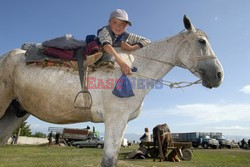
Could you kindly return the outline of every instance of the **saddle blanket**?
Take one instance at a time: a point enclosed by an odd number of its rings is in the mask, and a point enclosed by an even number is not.
[[[50,56],[45,54],[44,49],[46,48],[39,46],[35,45],[31,45],[25,54],[26,56],[26,64],[35,63],[38,65],[47,66],[56,66],[73,67],[76,71],[77,69],[77,62],[73,60],[67,60],[54,57]],[[103,53],[100,51],[99,51],[95,53],[87,56],[87,58],[84,62],[84,66],[88,66],[95,63],[96,62],[101,58]]]

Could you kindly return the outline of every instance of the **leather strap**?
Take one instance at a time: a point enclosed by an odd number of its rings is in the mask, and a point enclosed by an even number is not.
[[[84,71],[86,70],[87,72],[87,66],[85,69],[83,64],[84,62],[83,54],[84,52],[84,48],[82,47],[80,48],[78,48],[76,52],[76,57],[78,65],[79,79],[80,79],[81,89],[82,89],[76,96],[74,100],[74,107],[80,109],[85,109],[83,110],[90,109],[91,109],[92,105],[92,97],[90,93],[87,89],[87,87],[85,83],[86,81],[86,77]],[[84,94],[83,95],[84,100],[84,106],[77,106],[75,103],[77,99],[77,98],[80,94]],[[88,95],[88,99],[85,99],[84,97],[85,97],[84,95],[86,94]],[[87,102],[88,103],[90,104],[87,106],[85,106]]]
[[[78,48],[76,52],[76,57],[78,65],[78,69],[80,81],[81,87],[83,91],[84,89],[84,84],[83,80],[84,74],[84,70],[83,66],[84,60],[83,56],[84,48],[82,47],[80,48]]]

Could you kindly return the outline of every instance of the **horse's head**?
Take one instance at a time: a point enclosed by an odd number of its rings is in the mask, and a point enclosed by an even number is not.
[[[184,21],[184,25],[187,30],[188,31],[183,32],[181,36],[181,39],[179,43],[176,52],[178,59],[177,57],[176,63],[177,65],[188,69],[195,75],[202,79],[202,85],[208,88],[218,87],[221,83],[223,81],[224,75],[223,69],[219,61],[213,51],[211,47],[207,37],[205,33],[200,30],[196,29],[195,28],[192,24],[190,20],[185,15],[183,21]]]

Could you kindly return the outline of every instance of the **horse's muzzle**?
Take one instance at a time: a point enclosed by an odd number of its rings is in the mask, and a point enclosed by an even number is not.
[[[202,84],[203,86],[211,89],[211,88],[215,88],[219,87],[223,80],[224,76],[223,77],[223,72],[219,71],[214,73],[213,72],[213,76],[212,73],[205,73],[207,72],[202,73]]]

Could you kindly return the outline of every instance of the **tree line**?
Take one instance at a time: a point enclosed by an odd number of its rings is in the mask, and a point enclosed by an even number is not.
[[[14,136],[18,136],[18,133],[20,137],[21,136],[34,137],[45,138],[47,135],[41,132],[35,132],[33,135],[30,128],[30,125],[26,123],[28,122],[24,121],[12,134]]]

